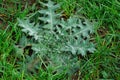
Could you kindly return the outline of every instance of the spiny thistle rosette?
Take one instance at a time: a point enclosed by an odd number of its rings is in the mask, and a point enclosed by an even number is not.
[[[75,71],[73,70],[79,69],[79,61],[77,55],[81,55],[84,56],[89,52],[93,53],[95,51],[95,47],[93,43],[91,42],[90,41],[90,34],[94,33],[93,32],[93,27],[91,23],[87,20],[83,21],[80,19],[76,17],[71,17],[66,20],[60,17],[63,15],[60,13],[56,13],[57,11],[60,6],[59,4],[56,4],[50,0],[46,3],[40,2],[45,8],[38,11],[39,15],[38,19],[39,23],[31,22],[29,18],[23,20],[19,19],[18,18],[19,25],[22,29],[22,30],[26,35],[31,36],[29,39],[26,36],[27,42],[26,44],[29,43],[32,45],[32,49],[33,51],[32,55],[36,55],[41,59],[39,59],[40,64],[44,64],[47,70],[48,69],[49,69],[53,72],[62,72],[66,69],[66,73],[73,72]],[[39,67],[42,65],[36,65]],[[23,42],[24,44],[24,39]],[[32,41],[29,41],[30,40]]]

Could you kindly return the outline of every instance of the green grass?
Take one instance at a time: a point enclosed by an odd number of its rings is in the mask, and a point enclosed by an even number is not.
[[[120,78],[120,2],[117,0],[68,0],[53,0],[58,3],[62,2],[63,4],[60,10],[57,11],[64,11],[64,14],[66,18],[70,16],[74,16],[74,14],[79,14],[80,16],[78,17],[82,18],[86,18],[93,21],[96,21],[97,23],[95,26],[95,34],[92,36],[94,41],[97,45],[96,46],[96,51],[94,54],[90,54],[83,58],[80,58],[80,69],[77,73],[76,71],[77,76],[73,75],[72,77],[79,78],[78,80],[91,80],[108,79],[119,80]],[[15,64],[15,62],[20,61],[16,58],[14,50],[14,46],[18,41],[22,34],[20,30],[17,25],[17,18],[23,18],[27,16],[29,14],[35,11],[37,9],[33,7],[35,6],[26,5],[23,9],[23,5],[24,7],[26,3],[22,4],[22,1],[19,0],[15,1],[10,0],[12,1],[4,2],[0,1],[0,19],[3,23],[0,23],[0,79],[3,80],[25,80],[23,79],[32,80],[69,80],[65,74],[66,73],[60,74],[58,74],[54,75],[51,70],[52,69],[48,69],[48,71],[44,71],[41,67],[38,73],[33,75],[27,74],[24,70],[21,72],[17,71],[17,66],[20,66]],[[37,4],[38,3],[34,4],[34,5],[39,8]],[[21,57],[20,60],[21,60],[25,59]],[[12,4],[12,5],[9,4],[13,3]]]

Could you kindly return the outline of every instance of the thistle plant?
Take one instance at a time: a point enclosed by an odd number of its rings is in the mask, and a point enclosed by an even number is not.
[[[33,50],[32,55],[36,55],[39,60],[37,58],[37,62],[40,62],[40,65],[37,66],[40,67],[43,63],[46,68],[46,69],[50,69],[52,72],[56,72],[58,73],[63,71],[66,70],[66,73],[70,73],[73,70],[79,69],[79,61],[77,55],[79,55],[86,56],[88,51],[92,53],[94,53],[95,49],[94,43],[90,42],[90,34],[92,34],[94,32],[92,22],[91,24],[88,20],[82,21],[78,18],[73,16],[73,17],[68,18],[67,20],[63,18],[61,13],[57,13],[58,8],[59,10],[60,5],[58,4],[56,4],[50,0],[48,0],[48,2],[47,3],[39,2],[45,7],[37,12],[39,13],[38,21],[37,23],[33,22],[28,18],[23,20],[22,19],[18,19],[19,24],[18,25],[23,29],[21,29],[24,33],[27,36],[32,36],[28,38],[26,37],[26,38],[28,42],[26,43],[30,43],[32,47],[31,49]],[[24,41],[23,42],[24,44]]]

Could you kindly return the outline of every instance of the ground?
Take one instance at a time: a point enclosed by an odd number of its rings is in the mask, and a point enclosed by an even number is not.
[[[55,75],[44,70],[40,70],[40,73],[31,75],[32,74],[27,74],[23,72],[18,71],[17,69],[19,65],[16,65],[16,61],[22,61],[22,59],[20,59],[16,58],[14,50],[14,45],[17,45],[18,42],[21,37],[22,33],[23,34],[21,30],[18,26],[17,18],[21,18],[22,19],[26,17],[35,12],[42,7],[39,3],[39,1],[45,1],[43,0],[23,0],[25,1],[17,0],[0,0],[0,79],[3,80],[8,80],[6,79],[15,80],[21,80],[25,79],[32,80],[56,80],[54,79],[61,80],[70,80],[68,79],[77,80],[97,80],[101,79],[105,80],[108,79],[115,80],[119,80],[120,78],[120,1],[118,0],[90,0],[51,0],[57,3],[62,3],[62,4],[61,8],[57,11],[63,11],[63,18],[67,19],[68,17],[73,16],[79,13],[79,17],[83,19],[88,19],[89,21],[96,22],[95,27],[95,34],[91,35],[91,41],[98,44],[96,46],[96,51],[92,54],[88,54],[88,55],[84,57],[80,57],[81,62],[80,65],[80,69],[74,73],[71,77],[67,77],[66,75],[62,74]],[[26,51],[30,49],[30,45],[29,45],[24,48],[22,48],[23,52],[25,49]]]

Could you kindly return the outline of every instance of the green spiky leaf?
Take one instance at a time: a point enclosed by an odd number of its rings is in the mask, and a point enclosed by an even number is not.
[[[38,26],[40,25],[36,25],[33,23],[29,23],[31,22],[27,19],[28,20],[22,20],[18,19],[19,25],[19,26],[23,28],[22,31],[29,34],[31,36],[32,36],[37,40],[39,38],[38,31]]]
[[[24,20],[18,19],[19,25],[22,29],[23,32],[31,36],[36,40],[31,41],[33,53],[35,56],[35,54],[40,56],[43,63],[44,63],[44,61],[48,63],[47,69],[52,69],[50,68],[55,67],[57,72],[67,70],[67,72],[72,72],[68,70],[69,69],[71,70],[72,67],[78,68],[79,61],[78,60],[77,55],[81,55],[83,56],[87,55],[87,51],[88,52],[94,53],[95,49],[95,45],[91,42],[90,41],[90,34],[94,32],[92,23],[90,23],[86,18],[84,22],[80,19],[74,16],[69,18],[65,20],[60,17],[61,15],[62,17],[61,13],[56,13],[56,11],[59,7],[61,5],[57,4],[56,4],[50,0],[47,3],[39,2],[46,7],[38,11],[40,13],[39,18],[35,18],[40,20],[35,20],[41,25],[36,25],[35,22],[31,23],[30,22],[29,18],[26,20]],[[64,70],[63,68],[64,66]],[[74,55],[76,56],[73,56]],[[68,67],[69,65],[69,68]]]

